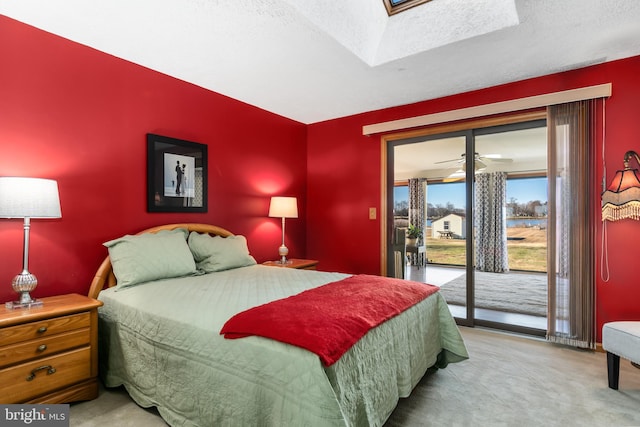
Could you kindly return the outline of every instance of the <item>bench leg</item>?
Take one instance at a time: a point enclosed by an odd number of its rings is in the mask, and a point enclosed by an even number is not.
[[[607,360],[608,380],[608,384],[609,388],[616,390],[618,389],[619,381],[619,376],[620,356],[614,354],[607,351]]]

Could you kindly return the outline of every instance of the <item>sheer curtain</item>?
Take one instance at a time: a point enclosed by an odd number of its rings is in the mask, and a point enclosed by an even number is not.
[[[426,178],[413,178],[408,180],[409,196],[409,224],[418,227],[422,230],[422,234],[419,238],[418,245],[423,245],[425,241],[426,219],[426,208],[427,186],[427,182]],[[418,262],[416,253],[411,254],[411,264],[415,266]]]
[[[477,270],[488,272],[509,272],[506,229],[506,173],[502,172],[493,173],[483,173],[475,175],[475,185],[474,230],[475,250],[475,266]]]
[[[548,152],[549,169],[548,173],[549,193],[549,205],[548,228],[548,257],[547,261],[549,287],[547,340],[554,342],[584,348],[595,348],[595,326],[594,309],[595,291],[593,265],[593,228],[591,224],[591,169],[590,142],[591,104],[595,101],[582,101],[548,107]]]

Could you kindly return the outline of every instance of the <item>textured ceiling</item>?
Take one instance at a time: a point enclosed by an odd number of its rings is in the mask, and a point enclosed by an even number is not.
[[[1,14],[113,55],[304,123],[312,123],[373,110],[425,100],[640,54],[640,0],[434,0],[391,17],[387,17],[382,0],[316,1],[312,0],[113,0],[102,2],[80,0],[0,0]]]

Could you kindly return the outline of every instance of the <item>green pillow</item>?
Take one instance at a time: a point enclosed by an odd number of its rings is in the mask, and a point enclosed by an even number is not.
[[[195,274],[197,273],[195,262],[187,243],[188,229],[176,229],[174,230],[165,230],[155,233],[146,233],[139,235],[129,235],[104,243],[108,249],[110,258],[117,281],[117,289],[159,279],[178,277]]]
[[[246,237],[239,235],[233,235],[225,238],[218,236],[212,236],[195,232],[191,232],[188,239],[188,244],[196,263],[197,268],[207,273],[231,269],[256,264],[256,260],[249,254]]]

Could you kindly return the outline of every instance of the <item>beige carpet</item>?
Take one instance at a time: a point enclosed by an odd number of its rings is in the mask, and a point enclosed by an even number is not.
[[[470,355],[470,359],[427,374],[414,390],[410,398],[402,399],[388,421],[385,427],[472,426],[520,427],[537,426],[553,427],[592,426],[640,426],[640,370],[632,367],[628,361],[621,360],[620,391],[607,388],[606,357],[604,353],[578,350],[548,343],[544,341],[480,329],[462,328],[462,332]],[[97,400],[71,405],[70,426],[85,427],[115,426],[120,427],[153,427],[166,425],[156,412],[138,407],[122,389],[102,390]]]
[[[547,276],[543,274],[475,272],[475,307],[506,312],[527,314],[534,316],[547,317]],[[442,285],[441,292],[449,304],[466,305],[466,274],[455,279]]]
[[[461,328],[470,354],[469,360],[426,376],[414,390],[410,398],[402,399],[385,427],[409,426],[414,427],[422,426],[561,427],[640,426],[640,370],[635,368],[627,361],[621,360],[620,387],[618,391],[609,389],[607,385],[606,354],[560,346],[543,341],[479,329]]]

